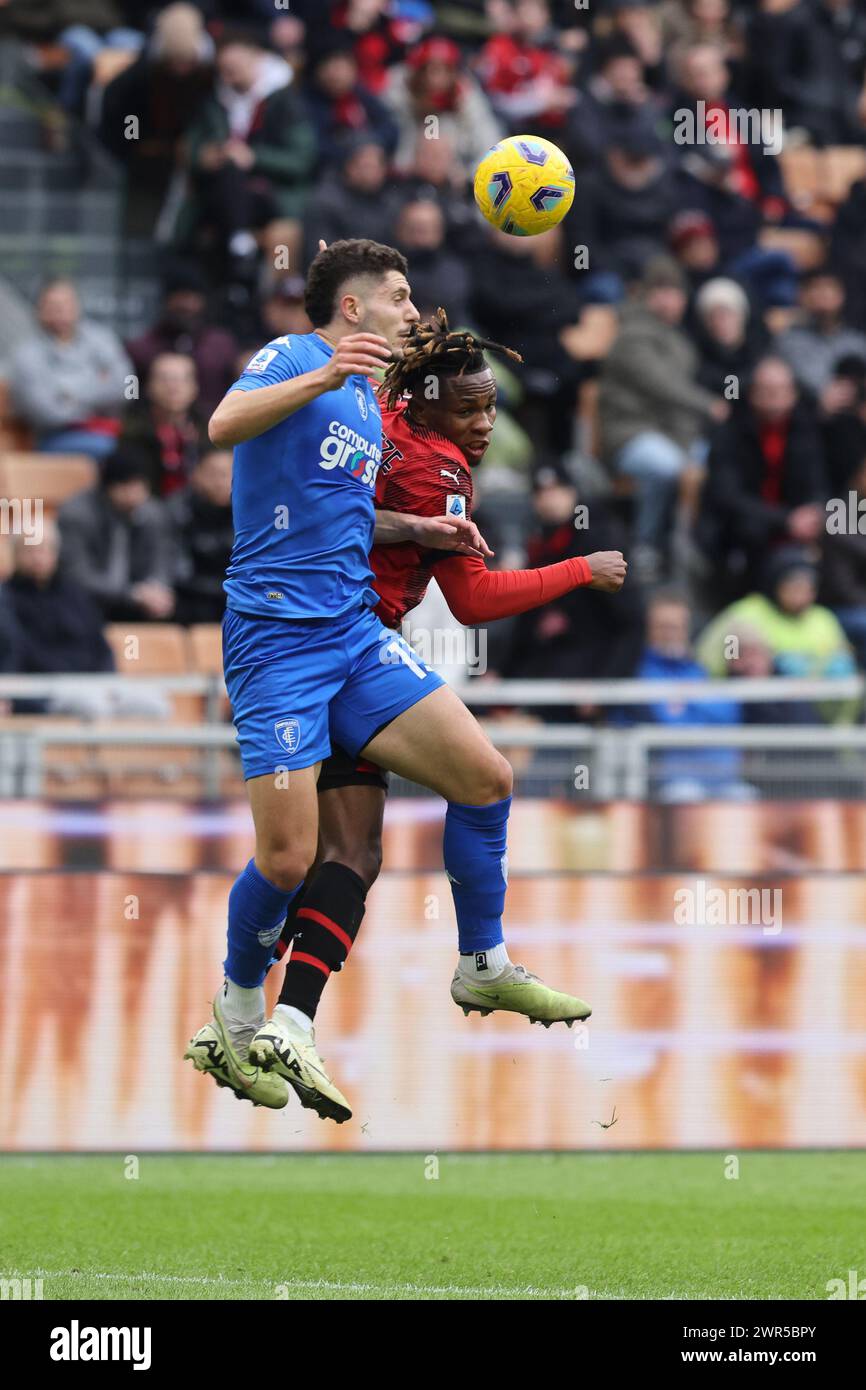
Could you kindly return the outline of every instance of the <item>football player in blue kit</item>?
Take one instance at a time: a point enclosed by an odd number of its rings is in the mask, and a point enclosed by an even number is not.
[[[500,983],[509,1010],[538,1013],[539,986],[552,1018],[586,1017],[590,1009],[583,1001],[548,989],[509,961],[501,925],[507,878],[506,835],[512,785],[512,770],[453,691],[371,610],[378,601],[368,557],[374,540],[409,540],[416,525],[439,531],[432,544],[456,547],[445,522],[390,514],[374,525],[375,482],[382,460],[381,411],[369,376],[393,358],[419,314],[411,301],[406,262],[396,249],[366,240],[346,240],[321,249],[309,269],[304,303],[314,331],[275,339],[257,353],[212,415],[208,432],[215,447],[234,447],[233,500],[235,540],[225,586],[228,597],[223,629],[224,669],[255,828],[255,853],[230,890],[225,982],[213,1001],[213,1018],[193,1038],[184,1056],[240,1096],[275,1109],[287,1104],[287,1079],[319,1115],[344,1118],[351,1112],[318,1057],[311,1021],[282,1005],[268,1022],[268,1071],[250,1063],[249,1045],[264,1023],[263,982],[287,912],[317,854],[317,776],[332,742],[445,797],[444,860],[455,904],[459,943],[458,969],[468,982]],[[323,917],[316,957],[339,970],[360,922],[347,930]],[[513,1002],[525,990],[533,1006]]]

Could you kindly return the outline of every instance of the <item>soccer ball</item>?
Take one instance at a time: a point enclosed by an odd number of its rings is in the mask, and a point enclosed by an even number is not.
[[[478,165],[474,179],[474,194],[477,205],[488,222],[510,235],[521,236],[538,235],[559,223],[569,210],[574,196],[574,173],[568,160],[561,150],[549,141],[533,135],[517,135],[504,138],[490,149]]]

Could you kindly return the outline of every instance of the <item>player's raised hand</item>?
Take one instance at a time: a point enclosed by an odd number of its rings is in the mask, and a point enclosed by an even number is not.
[[[414,538],[417,543],[427,548],[447,550],[459,554],[476,556],[482,558],[491,557],[494,553],[484,539],[475,523],[466,518],[456,517],[424,517],[418,516],[413,519]]]
[[[593,577],[588,587],[610,593],[615,593],[621,589],[627,573],[628,566],[621,552],[617,551],[594,552],[585,557],[590,566]]]
[[[326,390],[339,389],[350,375],[369,375],[385,365],[391,360],[392,352],[387,339],[377,334],[362,332],[342,337],[337,343],[330,361],[323,369]]]

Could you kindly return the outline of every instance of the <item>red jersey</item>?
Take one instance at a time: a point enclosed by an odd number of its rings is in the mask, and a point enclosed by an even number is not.
[[[406,614],[422,601],[433,573],[453,614],[461,624],[474,624],[515,615],[559,597],[592,579],[589,563],[582,557],[572,557],[544,568],[522,571],[489,571],[483,559],[425,547],[414,542],[374,545],[370,558],[376,592],[381,596],[374,612],[388,626],[397,628]],[[413,423],[407,416],[405,403],[383,412],[383,455],[376,482],[376,505],[378,509],[420,516],[472,515],[473,486],[470,468],[458,447],[442,435]]]
[[[459,514],[470,516],[473,488],[469,466],[459,448],[443,436],[413,423],[407,417],[405,405],[401,404],[393,410],[382,410],[382,462],[377,475],[376,507],[384,510],[431,517],[446,516],[452,498],[462,498]],[[381,597],[375,613],[389,626],[398,627],[406,613],[419,604],[425,595],[435,565],[448,556],[449,552],[426,548],[412,542],[374,546],[369,560],[375,576],[374,587]]]

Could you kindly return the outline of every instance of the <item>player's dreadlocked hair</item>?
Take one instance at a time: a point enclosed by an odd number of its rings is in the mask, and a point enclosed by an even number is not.
[[[450,330],[446,314],[442,308],[437,308],[431,322],[413,324],[404,342],[402,356],[388,366],[380,389],[391,409],[404,394],[411,391],[430,375],[451,374],[462,375],[481,371],[485,368],[484,350],[489,350],[505,356],[516,362],[524,360],[518,352],[467,332]]]

